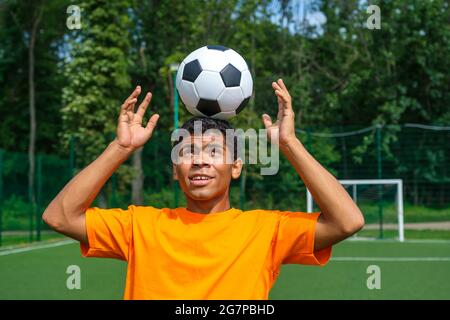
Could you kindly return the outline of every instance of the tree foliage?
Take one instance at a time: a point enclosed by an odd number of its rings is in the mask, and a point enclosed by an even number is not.
[[[282,76],[288,85],[293,98],[297,128],[304,130],[299,135],[317,158],[338,176],[345,175],[344,161],[374,167],[377,155],[376,132],[364,135],[346,145],[331,139],[308,139],[306,132],[339,131],[345,128],[377,125],[384,126],[381,135],[381,153],[386,165],[384,174],[405,176],[417,185],[422,181],[446,181],[448,173],[441,164],[450,160],[450,150],[428,148],[437,139],[432,135],[417,136],[417,145],[406,152],[399,152],[399,141],[405,136],[399,124],[416,123],[447,125],[450,121],[449,95],[450,81],[450,9],[447,0],[421,1],[385,0],[371,1],[381,8],[381,30],[366,28],[368,1],[292,0],[239,0],[225,1],[203,0],[167,1],[150,0],[80,1],[82,30],[69,30],[65,27],[67,0],[44,2],[45,15],[36,45],[37,107],[38,127],[37,152],[67,152],[72,137],[76,138],[77,166],[81,168],[97,157],[113,136],[120,104],[136,84],[155,93],[149,111],[161,114],[155,137],[143,151],[146,195],[171,185],[171,168],[168,159],[169,134],[173,128],[173,79],[169,64],[179,62],[190,52],[207,44],[220,44],[236,49],[247,61],[254,78],[254,95],[246,109],[230,122],[239,129],[262,128],[261,113],[276,114],[276,100],[271,89],[271,82]],[[2,115],[0,130],[0,147],[17,151],[26,151],[27,122],[26,41],[29,20],[28,1],[8,0],[0,4],[0,111]],[[303,192],[302,185],[291,166],[282,157],[278,176],[268,178],[259,176],[259,166],[246,166],[247,199],[249,205],[299,207],[298,196],[286,196]],[[123,192],[129,186],[130,176],[127,172],[117,182]],[[184,107],[180,107],[180,123],[191,117]],[[280,192],[268,197],[266,191],[281,188]],[[345,147],[351,158],[339,156]]]
[[[94,160],[111,139],[115,132],[120,104],[126,97],[131,87],[130,77],[128,73],[129,65],[128,52],[130,48],[129,19],[127,13],[130,4],[128,0],[114,1],[105,1],[87,0],[80,3],[82,22],[82,28],[77,32],[70,34],[70,54],[65,65],[65,75],[69,84],[63,88],[63,105],[61,112],[63,123],[63,128],[61,135],[66,149],[73,136],[77,141],[77,157],[80,161],[79,165],[84,166]]]

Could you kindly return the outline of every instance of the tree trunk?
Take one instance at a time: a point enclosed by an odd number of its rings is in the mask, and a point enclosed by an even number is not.
[[[132,181],[132,204],[139,205],[144,205],[143,192],[143,188],[144,178],[142,166],[142,160],[143,146],[135,151],[132,157],[132,165],[134,173],[134,177]]]
[[[139,205],[144,205],[143,188],[144,179],[142,163],[143,146],[134,152],[132,156],[132,166],[134,175],[132,181],[132,204]],[[140,61],[142,70],[147,71],[147,61],[145,55],[145,50],[142,46],[139,51]],[[171,87],[171,91],[173,87],[171,81],[169,86]],[[169,71],[169,82],[171,79],[171,75]],[[173,101],[173,93],[171,93],[171,98]]]
[[[42,7],[37,8],[37,14],[33,22],[32,28],[30,33],[28,50],[29,66],[28,70],[29,98],[30,126],[30,130],[28,152],[28,160],[29,164],[28,179],[29,197],[30,201],[33,205],[36,203],[36,199],[34,187],[35,163],[35,152],[36,130],[36,119],[35,96],[34,69],[35,65],[34,66],[35,61],[34,52],[37,33],[38,26],[40,22],[42,14]]]

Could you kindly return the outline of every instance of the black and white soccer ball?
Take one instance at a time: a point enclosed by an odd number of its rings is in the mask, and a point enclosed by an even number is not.
[[[191,114],[201,116],[206,116],[217,119],[229,119],[241,112],[250,99],[253,89],[253,80],[247,64],[243,57],[235,51],[229,48],[218,45],[207,45],[196,50],[189,54],[183,61],[178,70],[176,81],[176,87],[181,98],[186,107]]]

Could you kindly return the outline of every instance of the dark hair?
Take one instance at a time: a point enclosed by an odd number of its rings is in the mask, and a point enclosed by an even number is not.
[[[235,134],[235,130],[227,120],[215,119],[203,116],[195,116],[186,121],[180,128],[187,130],[190,134],[194,134],[194,125],[196,121],[201,121],[202,133],[210,129],[216,129],[220,131],[225,139],[226,135],[226,130],[232,130],[233,134],[233,140],[234,146],[229,145],[228,148],[233,150],[233,160],[237,160],[237,138]],[[174,142],[173,146],[175,146],[183,140],[182,135],[178,140]]]

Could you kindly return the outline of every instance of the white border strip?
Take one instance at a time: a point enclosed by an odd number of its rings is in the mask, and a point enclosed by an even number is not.
[[[356,261],[365,262],[450,262],[450,257],[335,257],[330,259],[331,261],[348,262],[352,262]]]
[[[21,248],[9,249],[2,251],[0,251],[0,256],[5,256],[7,255],[19,253],[32,251],[42,249],[51,248],[65,245],[75,243],[77,242],[74,240],[62,240],[64,241],[60,241],[53,243],[44,244],[33,246]]]

